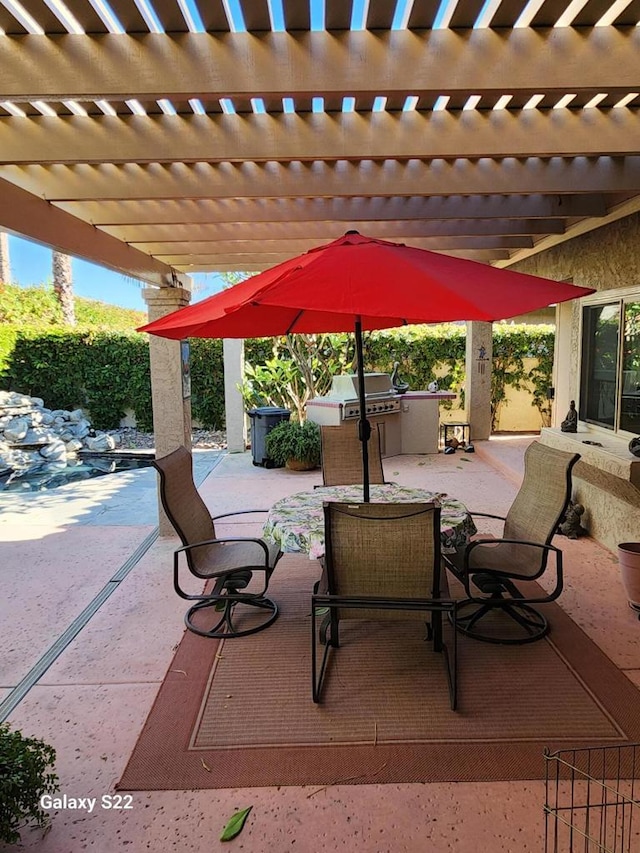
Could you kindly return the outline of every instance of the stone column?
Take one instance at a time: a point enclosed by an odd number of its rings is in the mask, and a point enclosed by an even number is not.
[[[182,342],[149,335],[153,419],[156,454],[158,458],[171,452],[181,445],[191,449],[191,402],[183,383]],[[148,307],[149,322],[155,320],[188,304],[191,296],[190,291],[179,287],[165,287],[158,289],[144,288],[143,297]],[[173,530],[159,501],[159,521],[160,535],[174,535]]]
[[[244,375],[244,341],[240,339],[224,339],[223,344],[225,403],[225,410],[227,445],[229,452],[245,452],[247,444],[247,437],[244,401],[238,387],[242,383]]]
[[[491,434],[491,379],[492,357],[492,323],[475,321],[467,323],[466,352],[465,411],[466,419],[470,424],[470,434],[472,440],[481,440],[488,439]]]
[[[11,282],[11,276],[10,261],[8,239],[8,235],[5,231],[0,231],[0,282],[7,284]]]

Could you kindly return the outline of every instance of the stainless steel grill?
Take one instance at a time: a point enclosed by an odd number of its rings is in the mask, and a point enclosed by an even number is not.
[[[331,389],[328,395],[311,399],[307,404],[307,418],[322,425],[339,425],[342,421],[360,418],[360,406],[358,398],[359,384],[359,376],[352,374],[344,374],[333,377]],[[366,415],[381,416],[400,413],[401,408],[400,398],[394,391],[389,374],[381,373],[364,373],[366,406]]]

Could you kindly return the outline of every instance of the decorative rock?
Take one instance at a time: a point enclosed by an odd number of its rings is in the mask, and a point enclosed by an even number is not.
[[[33,466],[42,463],[42,459],[36,452],[35,454],[18,450],[11,451],[10,462],[13,471],[24,471],[29,469]],[[37,456],[39,459],[39,463],[35,462]]]
[[[42,427],[35,427],[29,429],[22,439],[18,443],[24,446],[45,444],[49,443],[52,437],[49,432],[49,431]],[[5,429],[5,436],[8,436],[8,431]]]
[[[75,459],[77,453],[85,446],[96,452],[108,452],[116,447],[117,441],[107,433],[94,434],[90,423],[82,409],[66,410],[60,409],[52,410],[44,406],[44,401],[40,398],[23,395],[16,392],[0,391],[0,475],[12,482],[11,488],[21,488],[21,478],[28,476],[30,480],[24,482],[25,490],[47,488],[66,467],[68,459]],[[73,479],[84,479],[86,474],[79,470]],[[113,460],[105,460],[105,470],[111,470]]]
[[[91,426],[89,421],[83,418],[83,419],[77,422],[72,424],[69,429],[73,436],[79,439],[82,439],[89,435],[91,430]]]
[[[87,437],[84,442],[87,449],[97,452],[103,452],[115,449],[116,443],[112,436],[105,433],[94,436],[96,437]]]
[[[34,405],[32,402],[32,398],[26,396],[15,392],[0,391],[0,406],[7,407],[21,407]]]
[[[22,441],[27,435],[29,428],[29,421],[25,418],[13,418],[4,430],[5,439],[12,443]]]
[[[67,466],[66,458],[59,460],[48,461],[42,466],[41,470],[48,473],[55,473],[64,470]]]
[[[40,451],[40,455],[51,462],[58,462],[64,460],[66,465],[67,450],[64,442],[60,440],[55,440],[43,447]]]

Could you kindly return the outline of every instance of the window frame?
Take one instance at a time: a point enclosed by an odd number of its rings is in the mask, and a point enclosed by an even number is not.
[[[580,302],[578,350],[579,354],[577,400],[580,420],[588,425],[590,429],[601,430],[604,434],[626,438],[633,438],[638,434],[620,428],[622,401],[624,348],[623,343],[625,311],[625,305],[630,302],[640,302],[640,287],[635,288],[619,288],[599,291],[588,297],[583,298]],[[592,420],[586,420],[582,417],[584,380],[583,369],[589,362],[589,357],[585,352],[585,319],[586,309],[602,305],[618,303],[618,336],[616,362],[615,405],[614,425],[610,427],[604,423]]]

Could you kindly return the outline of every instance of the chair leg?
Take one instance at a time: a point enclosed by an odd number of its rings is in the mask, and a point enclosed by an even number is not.
[[[318,632],[318,638],[321,645],[328,644],[335,648],[339,648],[339,643],[338,620],[334,609],[330,608],[328,612],[323,619]],[[330,636],[327,642],[327,632]]]
[[[433,647],[434,651],[438,652],[442,651],[443,642],[442,623],[442,614],[439,612],[432,612],[431,617],[431,622],[427,624],[427,640],[433,640]]]
[[[279,614],[277,605],[269,599],[248,596],[244,598],[238,598],[234,596],[220,596],[219,598],[201,601],[191,607],[185,615],[185,623],[187,628],[197,635],[209,638],[227,639],[248,636],[259,632],[270,626],[277,618]],[[237,609],[243,607],[254,608],[265,611],[265,618],[258,624],[250,628],[237,628]],[[211,608],[219,617],[217,622],[210,628],[203,628],[193,622],[194,615]]]
[[[442,614],[438,612],[433,615],[440,617],[440,649],[435,649],[435,637],[434,640],[434,650],[440,651],[443,655],[449,690],[450,702],[450,706],[453,711],[457,710],[457,694],[458,642],[457,603],[449,613],[449,618],[453,627],[450,653],[448,645],[443,642],[442,637]]]
[[[318,704],[321,700],[321,696],[330,648],[339,648],[339,621],[333,608],[329,608],[329,612],[325,615],[318,631],[316,627],[316,606],[312,597],[311,621],[312,646],[311,650],[312,676],[312,698],[314,703]],[[317,654],[317,642],[324,646],[323,656],[318,673]],[[327,628],[329,635],[327,639]]]
[[[525,644],[539,640],[548,634],[549,626],[546,617],[534,607],[523,602],[506,600],[500,596],[493,599],[489,598],[484,602],[470,599],[460,602],[459,608],[464,612],[457,617],[457,629],[461,633],[478,640],[495,644],[516,645]],[[505,633],[500,633],[498,629],[493,631],[489,628],[483,630],[482,619],[493,614],[499,619],[501,612],[508,627]],[[516,630],[514,635],[514,625]]]

